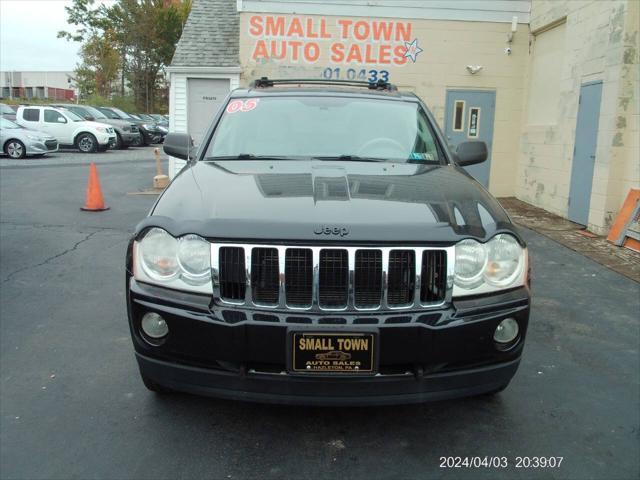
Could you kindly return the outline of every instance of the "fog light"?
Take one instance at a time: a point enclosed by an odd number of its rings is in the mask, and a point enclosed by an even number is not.
[[[142,319],[141,326],[144,334],[153,339],[160,339],[168,334],[168,327],[164,319],[160,315],[156,313],[151,312],[145,314]]]
[[[517,338],[519,331],[518,323],[512,318],[507,318],[500,322],[495,331],[494,335],[494,339],[496,342],[505,344],[511,342]]]

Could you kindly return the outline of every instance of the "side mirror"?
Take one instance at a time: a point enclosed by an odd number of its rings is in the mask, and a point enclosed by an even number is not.
[[[57,123],[67,123],[66,119],[62,116],[58,116],[57,119]]]
[[[93,116],[89,115],[88,115],[84,118],[89,121],[94,121],[96,120]]]
[[[488,157],[488,152],[486,143],[482,141],[470,141],[466,142],[463,142],[458,145],[456,149],[457,163],[461,166],[468,166],[484,162]]]
[[[163,151],[168,155],[185,160],[189,160],[194,145],[193,140],[189,134],[181,133],[168,133],[164,140],[163,147]]]

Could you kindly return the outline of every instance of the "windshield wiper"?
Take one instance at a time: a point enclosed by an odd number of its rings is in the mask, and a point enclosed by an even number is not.
[[[383,162],[387,160],[381,158],[363,157],[355,155],[340,155],[338,156],[316,156],[311,158],[316,160],[327,161],[345,161],[368,162]]]
[[[203,161],[213,161],[236,160],[296,160],[300,158],[296,157],[288,156],[266,155],[258,155],[246,153],[242,153],[237,155],[213,156],[205,157]]]

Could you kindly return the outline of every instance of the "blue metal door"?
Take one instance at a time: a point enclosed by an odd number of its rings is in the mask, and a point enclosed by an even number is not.
[[[593,179],[599,122],[602,87],[602,82],[594,82],[583,84],[581,88],[576,128],[574,153],[572,165],[568,212],[568,219],[582,225],[588,225],[589,210]]]
[[[465,141],[480,140],[486,142],[488,150],[488,157],[485,162],[465,168],[472,176],[487,188],[489,183],[495,107],[495,91],[448,89],[446,97],[445,124],[445,132],[448,142],[454,149],[460,143]]]

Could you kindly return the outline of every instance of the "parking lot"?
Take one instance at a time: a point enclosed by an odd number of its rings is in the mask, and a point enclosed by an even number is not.
[[[637,478],[640,470],[640,381],[639,327],[640,285],[532,231],[525,230],[533,266],[533,304],[528,339],[521,367],[508,389],[499,395],[413,406],[374,408],[308,408],[231,402],[179,394],[159,398],[145,389],[138,375],[126,319],[124,269],[125,246],[136,223],[146,215],[157,196],[136,194],[151,186],[155,167],[152,147],[90,155],[64,151],[45,158],[16,161],[0,156],[0,387],[0,478],[21,478],[517,478],[624,479]],[[108,211],[99,213],[81,212],[90,161],[96,161]],[[441,457],[507,457],[507,468],[441,468]],[[516,468],[517,457],[563,457],[560,467],[553,469]]]

